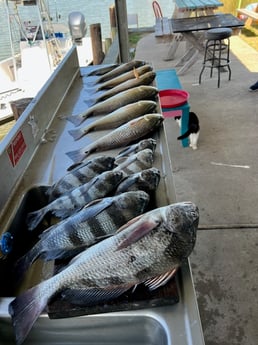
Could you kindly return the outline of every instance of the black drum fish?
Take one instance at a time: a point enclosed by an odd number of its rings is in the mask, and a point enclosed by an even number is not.
[[[47,305],[49,301],[59,293],[70,302],[75,304],[92,305],[105,302],[114,299],[138,284],[146,282],[151,289],[150,280],[159,277],[158,281],[162,280],[160,276],[166,277],[168,272],[174,271],[191,253],[195,245],[199,216],[198,208],[192,202],[181,202],[155,209],[133,219],[120,228],[116,234],[92,246],[73,258],[67,266],[60,272],[23,293],[14,299],[9,305],[9,313],[12,319],[17,345],[21,345],[27,336],[35,322]]]
[[[38,242],[33,246],[31,250],[18,260],[15,268],[18,278],[22,276],[33,262],[39,257],[46,261],[50,260],[68,258],[87,248],[93,244],[102,240],[115,233],[120,227],[133,218],[145,212],[149,202],[150,197],[147,193],[139,190],[140,191],[129,191],[116,196],[99,199],[89,203],[83,209],[61,222],[54,225],[47,229],[41,234]]]

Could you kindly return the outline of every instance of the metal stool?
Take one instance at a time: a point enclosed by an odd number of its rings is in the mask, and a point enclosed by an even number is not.
[[[226,67],[228,68],[229,76],[229,81],[231,78],[231,70],[229,65],[230,63],[229,57],[230,47],[230,42],[229,38],[233,31],[229,28],[217,28],[215,29],[211,29],[207,31],[205,35],[206,37],[205,53],[204,56],[203,66],[199,76],[199,84],[201,84],[201,79],[203,72],[206,67],[210,68],[210,79],[213,73],[213,68],[218,68],[218,89],[220,86],[220,72]]]

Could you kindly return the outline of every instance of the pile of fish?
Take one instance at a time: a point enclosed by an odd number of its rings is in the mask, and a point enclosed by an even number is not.
[[[29,213],[27,217],[28,231],[34,231],[40,223],[46,225],[46,229],[40,235],[37,243],[17,261],[15,268],[18,280],[22,279],[25,273],[38,257],[45,261],[59,259],[65,263],[51,278],[45,280],[14,299],[9,306],[9,312],[12,318],[17,344],[20,345],[26,338],[36,320],[49,302],[56,298],[63,298],[74,304],[88,306],[108,302],[129,291],[133,294],[138,284],[143,284],[150,290],[155,289],[167,283],[180,265],[190,254],[194,248],[199,217],[198,208],[191,202],[176,203],[162,207],[153,208],[153,197],[162,177],[155,163],[156,140],[152,137],[152,133],[158,130],[163,121],[163,116],[157,112],[157,89],[151,85],[155,77],[151,66],[142,61],[132,61],[127,64],[96,68],[88,77],[94,76],[94,82],[90,81],[88,86],[91,90],[87,104],[92,103],[83,113],[66,118],[78,126],[90,116],[97,116],[96,120],[83,127],[68,131],[75,140],[83,140],[83,136],[92,131],[110,130],[106,135],[100,135],[98,139],[76,151],[66,152],[74,164],[69,167],[62,177],[46,190],[49,202],[42,208]],[[103,151],[122,148],[115,156],[103,155]],[[90,160],[88,156],[94,152],[102,152]],[[52,218],[49,223],[49,214]]]

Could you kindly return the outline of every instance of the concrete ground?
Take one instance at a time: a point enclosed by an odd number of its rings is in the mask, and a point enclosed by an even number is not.
[[[231,41],[231,59],[232,79],[228,82],[228,73],[223,73],[221,79],[221,87],[217,89],[217,70],[211,80],[207,71],[203,76],[201,86],[197,83],[202,64],[202,57],[183,75],[179,75],[183,88],[190,93],[189,101],[191,108],[199,117],[201,129],[198,150],[194,151],[190,148],[183,148],[177,138],[179,130],[174,119],[166,119],[169,134],[168,136],[177,201],[190,200],[196,203],[200,210],[200,223],[196,247],[190,258],[206,345],[258,345],[258,257],[258,145],[258,92],[252,93],[248,91],[248,87],[258,80],[258,52],[251,48],[237,36],[232,36]],[[173,68],[185,49],[185,42],[181,42],[173,61],[164,61],[171,42],[165,38],[155,38],[154,34],[148,34],[138,42],[135,59],[144,59],[152,63],[155,70]]]

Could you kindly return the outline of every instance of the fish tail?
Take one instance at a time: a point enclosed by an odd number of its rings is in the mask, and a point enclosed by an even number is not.
[[[83,115],[77,115],[67,116],[66,119],[74,124],[74,125],[79,126],[87,117],[86,113],[85,115],[81,116]]]
[[[83,160],[91,153],[90,150],[86,151],[83,150],[85,149],[81,149],[77,150],[66,152],[66,155],[75,163],[81,162]]]
[[[73,130],[69,130],[68,133],[75,139],[73,140],[77,140],[84,136],[87,132],[83,131],[85,130],[79,129],[75,129]]]
[[[46,307],[49,297],[48,293],[44,293],[39,295],[39,291],[41,284],[30,289],[21,295],[15,298],[9,305],[9,313],[12,318],[12,322],[15,334],[16,340],[16,345],[21,345],[27,336],[33,326],[33,325],[44,309]]]
[[[47,206],[39,210],[32,212],[28,213],[27,218],[28,231],[29,229],[30,231],[36,228],[38,224],[42,221],[44,217],[49,210]]]
[[[83,101],[88,105],[86,106],[90,107],[97,103],[94,98],[88,98]]]
[[[30,251],[20,258],[18,260],[15,265],[14,270],[15,268],[15,276],[17,281],[20,281],[23,277],[25,273],[36,259],[37,259],[40,254],[40,253],[37,243]]]

